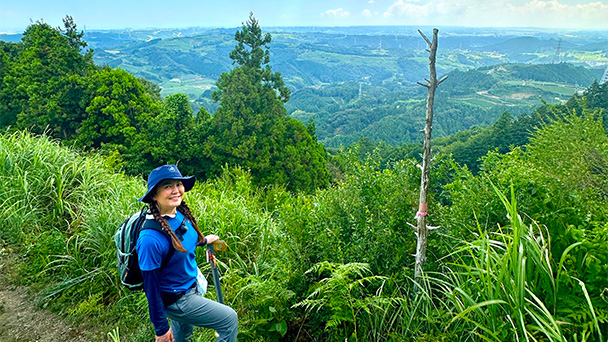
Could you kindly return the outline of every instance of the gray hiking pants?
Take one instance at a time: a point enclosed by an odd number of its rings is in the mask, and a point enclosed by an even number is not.
[[[197,294],[196,289],[184,295],[173,304],[165,307],[167,317],[171,318],[171,328],[176,342],[189,342],[195,325],[215,330],[219,335],[217,342],[237,342],[238,319],[237,314],[232,308],[212,300],[203,297]]]

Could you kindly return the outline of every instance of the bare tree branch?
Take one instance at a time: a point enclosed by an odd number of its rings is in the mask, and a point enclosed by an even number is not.
[[[430,47],[432,45],[431,42],[424,34],[421,30],[418,30],[419,33],[422,37],[427,43],[429,46]]]

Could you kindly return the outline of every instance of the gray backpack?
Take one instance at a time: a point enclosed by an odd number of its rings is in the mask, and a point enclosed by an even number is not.
[[[170,237],[156,220],[146,220],[146,215],[149,209],[145,206],[139,213],[135,213],[121,224],[114,236],[114,240],[117,250],[117,265],[121,283],[132,291],[143,289],[143,277],[139,266],[136,248],[137,240],[141,231],[145,229],[154,229],[163,233],[170,241]],[[169,252],[162,262],[161,268],[165,266],[174,254],[175,250],[171,243]]]

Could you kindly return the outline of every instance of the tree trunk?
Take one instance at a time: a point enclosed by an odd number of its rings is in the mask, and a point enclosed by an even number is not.
[[[426,223],[427,213],[427,196],[429,184],[430,172],[431,146],[431,138],[433,115],[433,110],[435,91],[438,85],[445,80],[446,76],[438,81],[436,77],[436,71],[435,64],[437,45],[437,37],[438,29],[433,29],[433,37],[432,42],[419,30],[420,34],[428,44],[429,59],[430,79],[426,79],[426,84],[417,82],[428,89],[425,127],[423,131],[424,135],[423,156],[421,181],[419,203],[419,209],[416,215],[417,221],[417,241],[415,271],[415,280],[421,286],[421,277],[424,265],[427,259],[426,255],[427,241],[429,230]]]

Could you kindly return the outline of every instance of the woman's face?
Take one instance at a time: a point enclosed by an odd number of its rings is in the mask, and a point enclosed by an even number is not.
[[[181,180],[162,180],[156,188],[156,194],[151,198],[158,203],[159,210],[162,215],[169,214],[173,214],[176,212],[176,208],[181,205],[185,191],[184,186]]]

